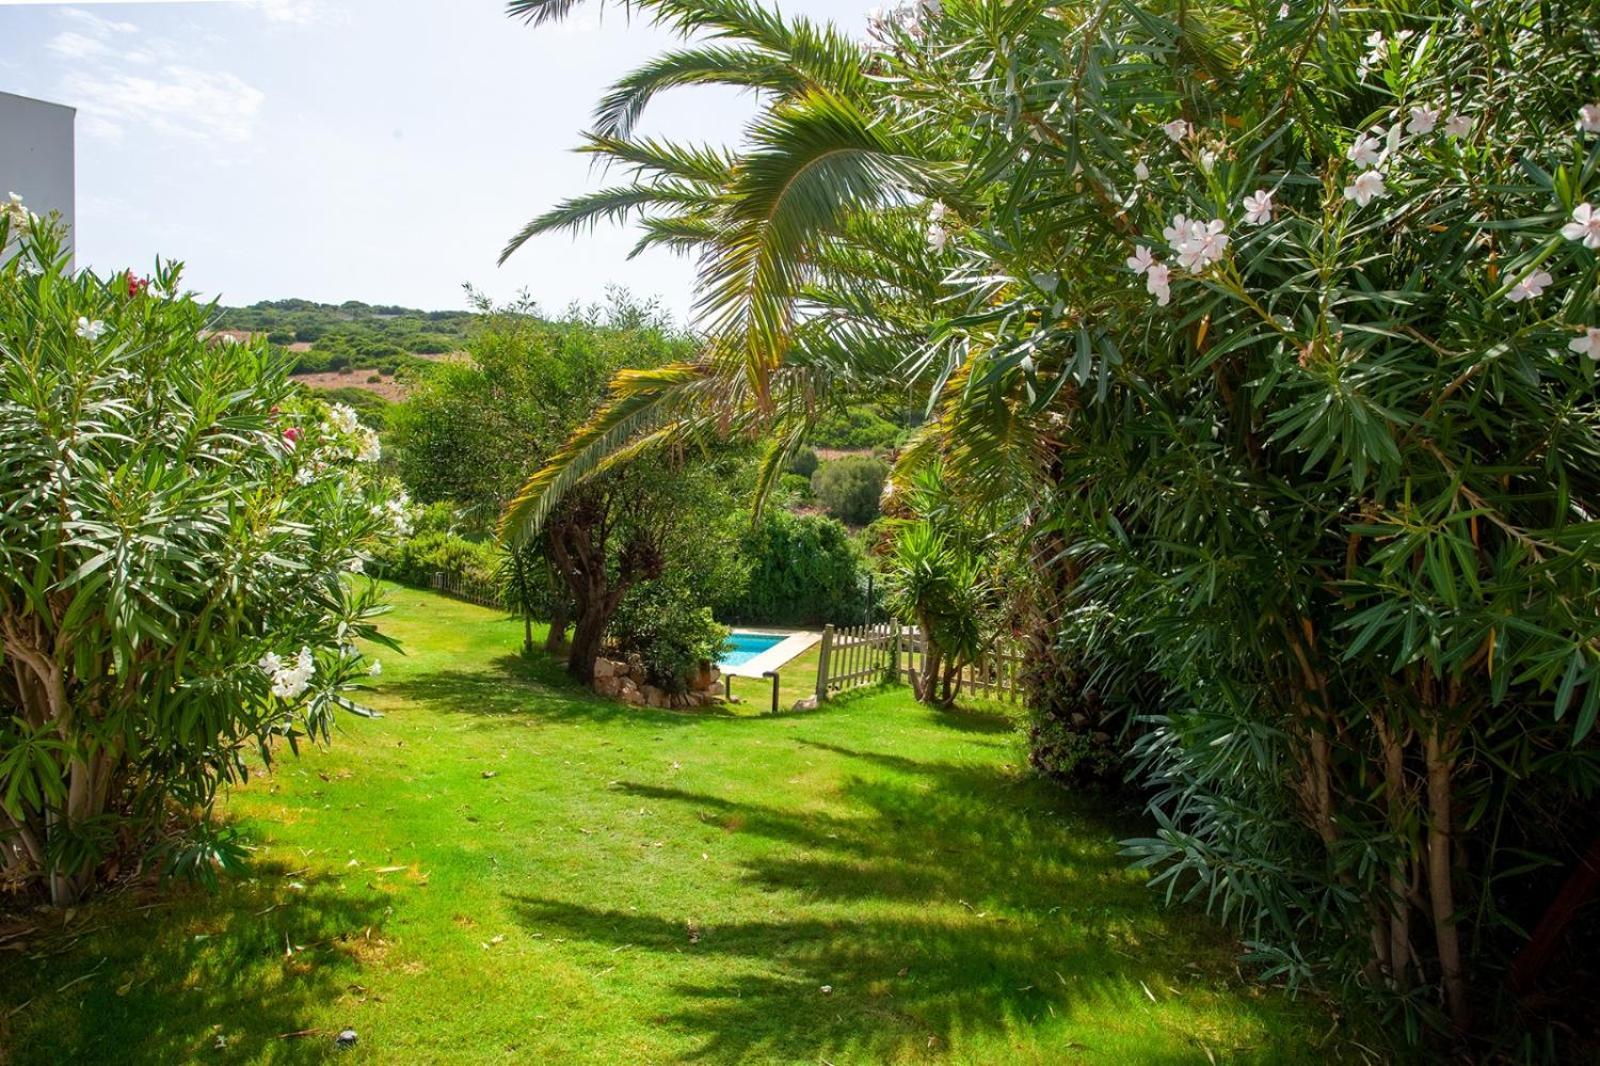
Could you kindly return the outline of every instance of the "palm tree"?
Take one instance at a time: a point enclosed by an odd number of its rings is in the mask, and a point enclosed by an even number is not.
[[[643,232],[634,254],[656,244],[698,258],[700,281],[696,313],[706,338],[705,352],[694,362],[616,377],[610,402],[527,484],[503,517],[502,532],[515,540],[533,535],[563,494],[584,478],[654,443],[705,433],[769,435],[777,442],[765,458],[762,491],[773,482],[823,402],[855,393],[879,397],[927,337],[927,313],[944,270],[921,236],[918,196],[940,188],[941,163],[883,121],[883,89],[865,76],[860,45],[831,27],[782,17],[740,0],[663,0],[635,5],[661,24],[711,39],[670,52],[623,78],[602,101],[582,149],[626,176],[623,183],[562,203],[528,223],[505,248],[502,261],[538,235],[636,218]],[[676,86],[710,84],[756,90],[764,101],[738,149],[676,145],[633,135],[639,116],[656,94]],[[535,24],[567,15],[573,0],[516,0],[510,12]]]

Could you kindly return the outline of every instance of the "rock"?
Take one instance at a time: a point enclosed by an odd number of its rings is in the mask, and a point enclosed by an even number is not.
[[[666,704],[665,693],[654,685],[647,684],[640,689],[646,705],[655,708],[664,708]]]
[[[353,1029],[347,1028],[338,1033],[335,1039],[336,1046],[343,1049],[353,1048],[356,1044],[358,1039],[357,1032]]]
[[[797,710],[811,710],[817,708],[818,702],[815,695],[803,698],[795,702],[792,709]]]
[[[625,701],[631,703],[640,703],[640,693],[637,685],[630,679],[625,678],[620,681],[618,692],[618,696]]]
[[[596,659],[594,667],[594,678],[596,682],[613,677],[616,673],[617,663],[602,657]]]
[[[601,677],[597,677],[594,686],[595,693],[608,698],[617,698],[625,681],[614,676]]]

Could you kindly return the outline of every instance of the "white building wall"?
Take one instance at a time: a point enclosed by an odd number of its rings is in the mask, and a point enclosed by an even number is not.
[[[75,109],[0,91],[0,197],[14,192],[20,195],[29,209],[42,216],[58,211],[69,228],[68,241],[75,244],[75,151],[74,133]]]

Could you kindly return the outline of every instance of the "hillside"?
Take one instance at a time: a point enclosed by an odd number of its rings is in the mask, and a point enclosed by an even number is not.
[[[218,330],[265,335],[268,341],[296,355],[296,374],[338,373],[365,370],[387,377],[408,365],[449,356],[464,349],[467,331],[475,316],[471,311],[430,311],[349,301],[336,306],[299,299],[258,302],[248,307],[224,308],[217,325]]]

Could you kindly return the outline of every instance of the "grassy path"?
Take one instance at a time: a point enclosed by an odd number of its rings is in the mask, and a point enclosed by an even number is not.
[[[1024,775],[1019,739],[1004,718],[930,713],[889,689],[792,715],[710,717],[625,709],[570,690],[552,664],[514,659],[520,632],[492,611],[399,589],[390,628],[411,654],[388,661],[372,700],[386,718],[349,721],[331,749],[284,761],[234,794],[228,808],[260,846],[251,878],[207,893],[127,894],[84,908],[0,957],[0,1062],[284,1061],[638,1063],[678,1061],[739,1062],[1181,1063],[1326,1061],[1324,1012],[1238,980],[1229,937],[1192,911],[1164,911],[1116,855],[1115,840],[1139,828]],[[335,1052],[331,1035],[348,1025],[360,1033],[353,1052]]]

